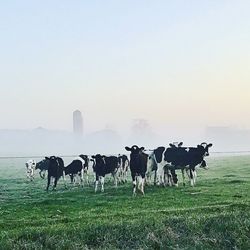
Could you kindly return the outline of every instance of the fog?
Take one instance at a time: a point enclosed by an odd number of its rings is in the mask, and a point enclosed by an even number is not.
[[[79,1],[75,2],[63,1],[5,1],[0,8],[1,51],[0,62],[0,155],[57,155],[105,153],[110,154],[122,153],[126,145],[138,144],[150,150],[161,145],[165,146],[174,141],[183,141],[185,146],[194,146],[204,141],[214,143],[212,151],[238,151],[250,149],[249,131],[250,127],[250,47],[249,16],[250,2],[225,0],[217,1],[129,1]],[[72,114],[75,109],[81,110],[83,117],[83,134],[77,136],[73,133]]]
[[[30,130],[0,130],[0,157],[15,156],[21,156],[25,157],[38,156],[42,157],[51,155],[72,156],[82,154],[86,154],[90,155],[99,153],[104,154],[112,154],[127,153],[123,147],[135,145],[144,146],[147,150],[151,150],[159,146],[167,146],[172,142],[184,142],[184,146],[195,146],[205,141],[214,143],[211,152],[230,152],[245,151],[249,150],[250,134],[250,130],[243,130],[227,127],[209,127],[202,129],[179,129],[167,127],[164,134],[156,133],[144,119],[143,122],[137,122],[130,127],[130,132],[122,134],[113,129],[107,128],[87,134],[81,135],[77,135],[70,131],[50,130],[42,128],[38,128]]]

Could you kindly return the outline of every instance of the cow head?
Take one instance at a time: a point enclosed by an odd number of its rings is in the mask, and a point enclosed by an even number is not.
[[[142,151],[146,148],[142,147],[140,149],[137,145],[133,145],[131,148],[127,146],[125,148],[126,150],[131,152],[131,155],[138,154],[142,152],[144,152]]]
[[[57,157],[55,156],[51,156],[49,157],[45,157],[46,160],[48,160],[48,166],[51,167],[55,167],[59,165],[57,161]]]
[[[41,171],[44,167],[42,166],[49,164],[49,158],[47,157],[45,157],[45,159],[41,161],[39,161],[36,165],[35,169],[41,169]]]
[[[180,147],[183,145],[183,142],[172,142],[174,143],[170,143],[169,145],[171,148],[175,148]]]
[[[83,159],[85,161],[89,161],[89,159],[87,155],[85,155],[82,154],[78,156]]]
[[[104,158],[105,156],[98,154],[97,155],[93,155],[92,158],[94,159],[95,163],[99,165],[100,164],[105,164],[105,159]]]
[[[204,153],[204,157],[207,156],[209,156],[209,148],[212,147],[213,144],[212,143],[206,144],[208,143],[204,142],[199,145],[197,147],[201,149]]]

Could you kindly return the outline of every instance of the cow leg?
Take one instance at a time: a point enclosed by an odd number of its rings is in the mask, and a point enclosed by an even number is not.
[[[144,191],[145,181],[145,177],[143,178],[142,179],[141,191],[143,195],[145,194]]]
[[[89,177],[88,172],[85,172],[85,176],[86,182],[88,186],[90,185],[89,181]]]
[[[99,180],[99,176],[96,174],[95,187],[95,192],[97,192]]]
[[[193,170],[194,182],[194,186],[196,184],[197,178],[197,173],[195,169]]]
[[[161,164],[157,164],[157,185],[165,184],[164,183],[164,168]]]
[[[68,175],[70,176],[70,184],[74,184],[74,178],[73,174]]]
[[[117,180],[118,184],[123,183],[123,180],[122,171],[121,167],[119,167],[116,174],[117,178]]]
[[[142,187],[142,177],[141,176],[137,176],[136,179],[138,191],[139,189],[141,191],[142,190],[141,185]]]
[[[183,186],[185,186],[185,173],[183,168],[181,169],[182,175]]]
[[[125,171],[124,175],[126,176],[124,176],[125,180],[125,184],[127,181],[127,177],[128,171],[126,167]]]
[[[58,177],[55,177],[54,182],[53,190],[56,190],[57,183],[58,181]]]
[[[190,183],[193,188],[194,184],[194,180],[193,169],[192,168],[189,169],[190,171],[189,170],[190,174]]]
[[[31,179],[29,180],[33,181],[34,179],[34,169],[32,167],[31,172]]]
[[[48,174],[48,178],[46,191],[48,192],[50,184],[51,178],[50,174],[49,176]]]
[[[163,182],[164,186],[169,185],[167,186],[172,186],[172,182],[171,179],[172,177],[170,172],[169,165],[165,165],[167,166],[164,166],[164,171]]]
[[[145,174],[142,174],[141,179],[141,191],[144,196],[144,192],[145,180]]]
[[[171,180],[173,184],[174,185],[178,187],[178,180],[176,172],[174,169],[171,169],[171,176],[172,176]]]
[[[136,179],[135,174],[130,175],[132,176],[133,192],[133,196],[136,196]]]
[[[40,170],[39,174],[42,179],[46,178],[45,177],[45,172],[47,171],[43,170]]]
[[[82,169],[80,173],[80,184],[83,188],[84,186],[84,170]]]
[[[117,189],[117,185],[118,181],[117,178],[118,180],[117,175],[119,173],[112,173],[112,175],[114,179],[114,184]]]
[[[101,192],[104,192],[104,176],[100,176],[101,188]]]
[[[172,187],[171,186],[173,185],[172,176],[169,170],[167,174],[168,182],[167,180],[168,186]]]
[[[125,183],[125,168],[122,168],[121,177],[122,175],[122,183]]]
[[[63,171],[63,176],[62,174],[64,185],[64,187],[67,188],[66,179],[65,171]]]

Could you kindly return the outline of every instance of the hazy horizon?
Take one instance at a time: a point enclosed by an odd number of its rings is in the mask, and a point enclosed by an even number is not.
[[[170,133],[186,138],[190,133],[199,135],[198,131],[211,126],[223,126],[250,129],[250,18],[249,14],[250,2],[245,0],[235,1],[231,0],[211,1],[185,0],[171,1],[94,1],[75,2],[61,1],[15,1],[1,2],[0,15],[1,45],[0,68],[1,96],[0,104],[0,129],[32,129],[40,126],[45,128],[72,131],[72,112],[77,109],[82,110],[85,134],[107,128],[114,129],[120,133],[129,134],[134,119],[146,119],[154,133],[161,135]]]

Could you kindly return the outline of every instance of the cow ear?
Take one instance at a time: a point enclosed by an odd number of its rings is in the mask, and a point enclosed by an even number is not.
[[[49,160],[49,157],[45,157],[46,160]]]
[[[214,145],[211,143],[206,146],[208,147],[212,147]]]
[[[140,150],[142,151],[146,148],[143,147],[141,147]]]
[[[178,145],[178,147],[181,147],[183,144],[183,142],[180,142]]]
[[[96,159],[96,156],[94,155],[90,156],[94,159]]]
[[[131,148],[130,148],[126,146],[125,148],[127,151],[131,151]]]
[[[174,146],[171,142],[169,145],[170,147],[174,147]]]

